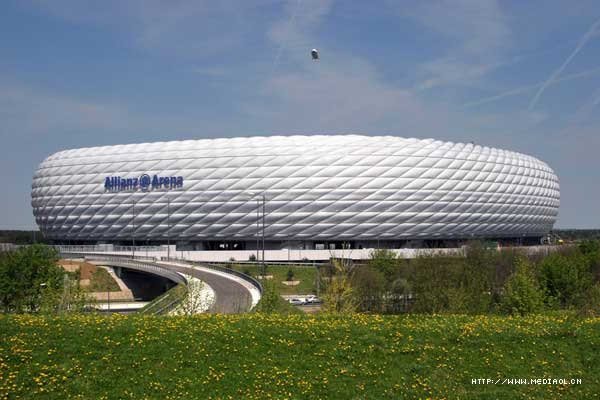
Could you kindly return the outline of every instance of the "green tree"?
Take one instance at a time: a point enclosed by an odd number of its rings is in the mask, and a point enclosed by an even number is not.
[[[387,249],[378,249],[370,252],[370,257],[367,263],[369,267],[373,268],[384,275],[385,281],[391,283],[395,278],[398,271],[399,260],[395,252]]]
[[[293,272],[292,268],[289,268],[286,275],[286,280],[289,281],[293,281],[294,275],[294,270]]]
[[[529,313],[538,312],[543,309],[544,301],[544,293],[540,288],[536,279],[530,263],[526,258],[522,257],[517,259],[516,266],[516,270],[507,280],[501,300],[501,310],[509,314],[513,314],[524,315]]]
[[[385,311],[392,313],[404,312],[408,311],[409,305],[409,299],[412,292],[412,288],[410,284],[407,279],[403,278],[396,278],[392,283],[387,294],[388,298],[385,302]]]
[[[384,276],[376,269],[368,265],[366,266],[354,268],[351,278],[351,285],[354,291],[354,295],[356,299],[357,306],[360,311],[369,312],[383,312],[383,297],[386,291],[386,284]]]
[[[323,307],[324,311],[339,313],[355,312],[357,308],[357,303],[350,279],[353,268],[351,260],[347,259],[332,259],[331,263],[336,274],[328,282],[323,299]]]
[[[57,252],[53,248],[39,244],[19,248],[15,251],[0,254],[0,306],[3,312],[38,312],[42,303],[48,304],[51,298],[61,298],[55,294],[63,290],[65,270],[56,265],[58,258]]]
[[[494,272],[495,272],[494,264],[497,256],[497,252],[494,248],[486,247],[482,243],[478,242],[471,242],[467,247],[465,261],[456,263],[459,267],[456,284],[449,294],[450,312],[462,312],[476,314],[488,312],[490,308],[492,297]]]
[[[429,313],[437,313],[446,312],[449,306],[448,289],[454,279],[454,268],[449,261],[440,257],[428,256],[421,256],[411,261],[411,272],[409,281],[415,297],[413,308],[414,312]]]

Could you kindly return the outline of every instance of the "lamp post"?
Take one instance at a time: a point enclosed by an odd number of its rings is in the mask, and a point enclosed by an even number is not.
[[[133,200],[132,203],[132,245],[133,243],[132,250],[132,259],[135,259],[135,200]]]
[[[261,240],[262,244],[261,248],[262,258],[261,256],[262,266],[262,274],[264,278],[266,272],[265,255],[265,224],[266,202],[266,195],[263,193],[258,193],[251,191],[247,191],[246,193],[252,196],[257,198],[257,255],[258,253],[258,242],[259,220],[259,214],[260,204],[259,202],[262,198],[262,225]]]
[[[167,197],[167,223],[168,227],[167,232],[167,241],[168,245],[167,254],[167,260],[170,260],[170,213],[170,199],[171,198]]]
[[[260,201],[257,197],[257,215],[256,230],[257,228],[256,235],[256,261],[258,264],[259,260],[259,246],[260,230],[259,225],[260,227]]]

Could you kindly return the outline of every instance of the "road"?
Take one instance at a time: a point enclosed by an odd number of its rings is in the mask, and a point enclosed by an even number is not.
[[[209,311],[213,313],[238,313],[248,311],[252,303],[252,298],[250,293],[244,285],[235,280],[224,277],[216,273],[184,266],[169,264],[168,268],[197,278],[203,281],[213,289],[215,293],[215,302]]]

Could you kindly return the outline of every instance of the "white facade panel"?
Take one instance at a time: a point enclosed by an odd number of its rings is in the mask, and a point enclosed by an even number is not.
[[[50,156],[41,163],[33,178],[32,205],[37,224],[47,237],[65,240],[127,240],[133,238],[155,240],[177,239],[194,240],[252,240],[256,233],[257,203],[250,192],[266,194],[266,238],[275,240],[455,238],[536,236],[548,233],[556,220],[559,204],[559,185],[557,176],[544,162],[523,154],[469,144],[390,137],[371,137],[354,135],[262,137],[193,140],[96,147],[61,151]],[[143,175],[168,179],[161,186],[144,190],[138,183]],[[132,184],[116,190],[106,190],[106,177],[130,179]],[[183,178],[180,186],[170,179]]]

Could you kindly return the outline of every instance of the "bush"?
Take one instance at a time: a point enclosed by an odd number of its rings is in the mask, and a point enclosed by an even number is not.
[[[409,283],[410,281],[415,299],[413,310],[417,312],[428,313],[437,313],[448,312],[450,304],[450,288],[454,287],[454,283],[458,272],[457,263],[463,261],[461,260],[430,256],[419,257],[411,261],[411,273]]]
[[[257,312],[270,313],[277,311],[280,296],[275,286],[271,281],[265,281],[261,283],[263,287],[263,292],[260,300],[255,309]]]
[[[386,284],[383,274],[374,268],[368,265],[363,267],[359,267],[354,270],[351,277],[351,284],[354,290],[354,295],[356,299],[358,310],[366,312],[383,312],[383,295],[385,294]]]
[[[403,278],[398,278],[392,282],[390,286],[387,294],[388,298],[385,304],[385,311],[391,313],[405,312],[408,311],[409,303],[409,297],[412,293],[412,289],[410,284],[407,279]]]
[[[538,312],[543,309],[544,299],[544,294],[538,285],[529,262],[524,258],[517,259],[516,271],[509,277],[504,288],[504,292],[501,298],[501,310],[508,314],[519,315],[524,315],[529,313]]]
[[[52,297],[57,303],[59,297],[54,294],[61,291],[65,282],[64,277],[66,273],[63,269],[56,265],[58,258],[56,251],[52,248],[44,245],[38,244],[20,248],[15,251],[0,254],[0,306],[3,312],[37,312],[43,303],[48,303]]]
[[[255,254],[250,254],[250,256],[248,258],[249,261],[254,262],[258,259],[257,258]]]
[[[580,316],[591,317],[600,317],[600,283],[596,283],[587,290],[583,299],[577,311]]]
[[[289,268],[286,275],[286,280],[289,281],[293,281],[294,275],[294,271],[290,268]]]
[[[458,263],[459,269],[455,286],[449,296],[449,311],[454,313],[461,312],[473,314],[487,313],[490,309],[492,298],[493,282],[495,275],[495,260],[497,256],[497,251],[493,248],[487,247],[479,242],[469,243],[467,249],[464,263]]]
[[[585,257],[578,251],[571,254],[552,254],[544,258],[539,264],[540,282],[548,297],[547,304],[555,304],[561,307],[572,307],[581,302],[585,293],[592,285],[592,276],[590,272]]]
[[[262,283],[263,291],[261,298],[253,311],[260,313],[292,314],[297,313],[302,313],[302,311],[291,305],[280,296],[280,295],[274,282],[269,281],[265,281]]]
[[[356,298],[350,280],[350,278],[353,267],[350,261],[343,259],[332,259],[331,263],[336,275],[330,279],[323,297],[323,310],[336,313],[346,313],[355,312],[357,308]]]
[[[394,278],[398,271],[399,260],[395,252],[387,249],[378,249],[370,252],[370,258],[367,264],[382,274],[387,282],[392,282]]]

